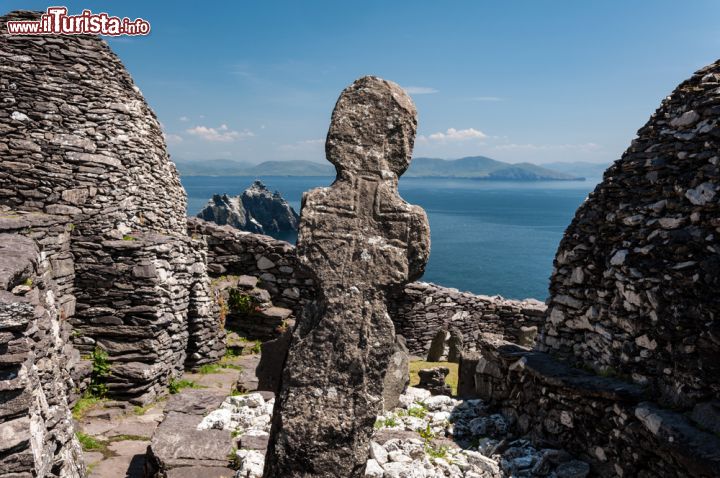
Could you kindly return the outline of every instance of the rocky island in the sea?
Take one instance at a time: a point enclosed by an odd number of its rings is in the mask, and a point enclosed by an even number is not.
[[[272,192],[259,180],[255,180],[251,186],[238,196],[229,196],[225,194],[214,194],[203,209],[198,213],[196,217],[222,225],[229,225],[241,230],[261,234],[272,234],[298,230],[299,216],[278,191]]]

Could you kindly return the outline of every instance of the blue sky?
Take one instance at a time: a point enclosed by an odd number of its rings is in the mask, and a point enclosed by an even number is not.
[[[75,14],[84,8],[130,18],[143,17],[153,25],[149,37],[112,39],[109,43],[123,61],[165,127],[171,153],[177,158],[200,159],[228,158],[253,162],[293,159],[323,161],[323,145],[330,114],[340,91],[358,77],[371,73],[396,82],[411,91],[419,112],[419,135],[414,155],[450,158],[479,154],[511,162],[591,161],[608,162],[617,159],[663,97],[692,72],[720,57],[720,2],[714,1],[386,1],[313,1],[155,2],[145,1],[102,2],[94,1],[64,3]],[[4,1],[5,9],[40,9],[60,3]]]

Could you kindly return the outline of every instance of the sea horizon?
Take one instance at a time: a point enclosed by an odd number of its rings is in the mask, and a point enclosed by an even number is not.
[[[408,202],[423,207],[427,212],[431,229],[431,253],[425,274],[418,280],[473,293],[492,296],[498,295],[511,299],[531,298],[544,301],[548,292],[548,283],[552,270],[552,262],[565,228],[569,225],[577,208],[601,178],[591,178],[584,181],[517,181],[479,180],[468,178],[436,178],[402,177],[399,182],[400,195]],[[330,176],[182,176],[181,181],[188,194],[188,215],[195,216],[214,194],[239,195],[257,178],[273,191],[278,191],[299,214],[302,192],[318,187],[329,186],[335,178]],[[272,236],[294,244],[297,234],[289,233]]]

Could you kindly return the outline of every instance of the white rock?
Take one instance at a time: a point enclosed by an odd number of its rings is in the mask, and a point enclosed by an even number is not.
[[[237,407],[242,407],[246,406],[252,408],[263,406],[265,402],[261,394],[257,393],[252,393],[245,395],[231,396],[225,399]]]
[[[412,387],[408,387],[404,394],[400,395],[399,400],[400,404],[403,408],[407,408],[414,403],[418,402],[422,402],[432,396],[428,390]]]
[[[371,458],[375,460],[378,464],[383,465],[388,461],[388,454],[386,450],[381,445],[374,441],[371,441],[370,446],[370,454]]]
[[[237,454],[240,462],[240,466],[234,478],[262,478],[264,466],[264,453],[254,450],[239,450]]]
[[[376,460],[371,458],[367,461],[366,465],[365,476],[373,478],[383,478],[384,472],[383,468],[380,466]]]
[[[433,411],[439,411],[444,409],[451,408],[455,405],[456,401],[451,398],[451,397],[443,395],[435,395],[437,396],[432,396],[424,400],[424,404],[428,410]]]
[[[500,471],[498,464],[490,458],[485,456],[480,453],[469,450],[463,450],[462,452],[466,457],[469,463],[474,466],[478,468],[482,472],[491,474],[492,476],[499,475]]]
[[[232,413],[230,410],[222,408],[209,413],[207,416],[206,415],[197,427],[198,430],[215,429],[222,430],[229,429],[232,421]]]
[[[413,461],[412,458],[411,458],[400,451],[390,451],[387,456],[389,461],[391,462],[408,463]]]
[[[11,114],[11,119],[17,121],[26,122],[24,121],[29,121],[30,118],[25,114],[21,112],[15,111]]]
[[[685,196],[692,204],[697,205],[704,205],[713,200],[715,196],[716,192],[716,187],[711,183],[705,182],[693,189],[689,189],[685,194]]]
[[[384,471],[383,478],[427,478],[427,471],[423,466],[422,462],[403,463],[397,462],[389,462],[383,467]]]

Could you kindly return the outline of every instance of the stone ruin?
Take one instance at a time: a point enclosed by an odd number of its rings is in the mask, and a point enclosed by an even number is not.
[[[284,242],[185,217],[185,195],[165,147],[159,123],[118,59],[101,39],[90,36],[0,37],[0,132],[0,477],[52,476],[79,477],[86,474],[69,409],[86,390],[104,386],[108,396],[142,405],[165,393],[169,382],[185,370],[216,361],[224,354],[225,341],[217,281],[225,274],[260,278],[263,291],[286,318],[303,318],[274,344],[276,369],[292,339],[281,385],[274,375],[267,387],[279,388],[266,476],[357,476],[363,474],[370,428],[382,408],[390,408],[405,385],[406,352],[424,356],[440,330],[436,350],[460,360],[458,395],[479,398],[502,414],[517,434],[568,452],[590,463],[593,476],[711,477],[720,469],[720,411],[718,377],[718,290],[720,61],[699,71],[670,95],[577,213],[558,250],[547,304],[476,295],[418,282],[429,250],[425,213],[397,197],[397,179],[407,166],[415,129],[415,107],[396,85],[367,76],[346,90],[336,105],[327,145],[328,157],[338,168],[338,182],[306,196],[298,251]],[[92,374],[92,355],[106,353],[110,368],[106,377]],[[175,413],[204,410],[188,393]],[[34,19],[35,12],[15,12],[0,19],[0,31],[8,19]]]
[[[684,408],[720,396],[720,201],[720,82],[720,62],[699,71],[676,88],[644,126],[620,160],[607,170],[603,181],[578,210],[559,247],[550,287],[549,316],[541,342],[550,353],[578,365],[627,378],[640,385],[650,387],[664,405]]]
[[[305,309],[292,338],[276,404],[265,468],[267,477],[333,476],[354,477],[364,476],[370,437],[376,417],[382,411],[383,378],[394,349],[394,325],[387,311],[386,300],[389,292],[422,275],[429,252],[429,227],[424,211],[403,201],[397,193],[398,178],[409,166],[416,128],[416,110],[409,96],[397,85],[375,77],[363,77],[344,90],[335,106],[326,143],[326,158],[336,166],[337,178],[331,187],[312,190],[304,195],[298,242],[298,257],[314,274],[318,289],[318,298]]]
[[[0,443],[0,475],[25,476],[75,476],[82,473],[67,410],[87,387],[99,387],[110,396],[143,404],[165,393],[169,381],[189,367],[216,360],[224,354],[222,331],[211,295],[204,238],[192,238],[187,232],[185,195],[176,170],[168,158],[160,125],[126,70],[104,41],[95,36],[12,36],[0,35],[0,94],[3,106],[0,112],[0,228],[5,244],[18,246],[10,268],[4,271],[4,297],[0,305],[0,375],[0,436],[13,438]],[[91,374],[93,353],[107,355],[110,372],[100,380]],[[0,31],[9,19],[37,19],[34,12],[15,12],[0,19]]]
[[[665,99],[620,160],[607,170],[601,183],[578,210],[559,247],[551,280],[547,314],[535,347],[523,347],[498,334],[484,333],[477,344],[478,352],[463,354],[460,366],[460,393],[485,399],[515,421],[518,430],[538,441],[549,441],[589,461],[596,476],[715,477],[720,469],[720,335],[719,331],[720,249],[720,171],[720,60],[697,72]]]

